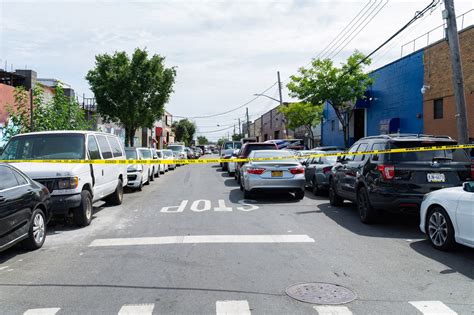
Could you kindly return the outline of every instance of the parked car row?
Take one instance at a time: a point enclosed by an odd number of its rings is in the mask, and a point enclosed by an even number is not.
[[[294,192],[297,199],[303,198],[296,185],[300,172],[303,179],[302,187],[309,188],[316,196],[328,191],[330,205],[341,206],[345,200],[353,202],[357,207],[360,220],[367,224],[375,222],[382,211],[407,212],[420,215],[420,228],[428,237],[433,246],[440,249],[449,249],[455,242],[474,247],[474,164],[466,150],[411,151],[410,148],[443,145],[452,145],[457,143],[451,137],[413,134],[397,134],[368,137],[360,139],[346,151],[336,147],[322,147],[305,151],[294,151],[287,148],[277,151],[277,143],[271,143],[272,148],[264,147],[270,143],[254,143],[244,144],[240,150],[225,151],[224,157],[230,161],[222,165],[224,170],[233,173],[246,198],[254,192],[269,189],[280,189]],[[284,156],[283,151],[291,158],[277,161],[238,163],[232,162],[232,158]],[[406,148],[408,152],[379,154],[359,154],[364,151],[375,150],[398,149]],[[310,157],[310,154],[337,153],[348,152],[341,156]]]
[[[177,159],[172,150],[158,150],[147,148],[130,148],[124,149],[118,137],[111,134],[87,131],[50,131],[22,134],[12,137],[3,150],[0,160],[30,160],[31,162],[0,164],[0,251],[22,241],[26,248],[34,249],[41,247],[46,235],[46,225],[52,216],[72,216],[74,223],[79,226],[86,226],[91,223],[93,211],[93,203],[100,200],[112,205],[121,205],[125,186],[141,189],[142,185],[148,183],[168,170],[175,169],[176,165],[160,163],[161,159]],[[89,164],[79,163],[37,163],[38,160],[59,160],[122,160],[126,159],[149,160],[157,160],[152,164],[116,164],[94,163]]]

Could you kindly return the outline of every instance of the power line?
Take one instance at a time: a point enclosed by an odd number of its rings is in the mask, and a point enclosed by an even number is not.
[[[188,116],[184,116],[174,115],[174,117],[182,118],[195,119],[206,118],[210,118],[219,116],[227,114],[235,111],[244,107],[258,99],[258,95],[243,104],[236,107],[230,110],[220,113],[210,115],[200,116],[192,116],[194,117]],[[276,82],[269,87],[263,91],[258,94],[263,94],[272,88],[278,83]]]
[[[217,130],[208,131],[200,132],[195,132],[201,134],[212,133],[224,131],[229,129],[233,127],[234,126],[236,125],[231,125],[233,126],[228,126],[228,127]]]
[[[386,0],[386,2],[369,18],[369,16],[367,17],[369,20],[359,29],[355,35],[350,38],[346,38],[346,40],[349,39],[343,47],[340,48],[335,54],[331,54],[331,56],[327,57],[332,59],[334,58],[358,36],[362,30],[364,30],[367,26],[380,12],[388,3],[390,1]],[[373,9],[376,10],[379,5],[376,5],[378,6]],[[358,29],[355,29],[351,34],[355,31]],[[366,20],[368,19],[365,19],[362,23]],[[381,1],[380,5],[382,3]],[[373,10],[371,13],[372,14]]]
[[[369,11],[376,3],[378,7],[379,5],[377,1],[378,0],[375,0],[367,9],[367,7],[371,2],[371,0],[359,11],[359,12],[343,30],[339,33],[337,37],[339,37],[337,41],[333,41],[322,51],[326,51],[324,53],[322,52],[315,57],[315,59],[322,58],[328,58],[329,55],[333,52],[335,47],[339,44],[353,28],[357,26],[361,20]],[[351,25],[354,20],[355,22],[356,18],[358,20],[352,25]],[[344,33],[340,38],[339,35],[343,33]],[[365,11],[362,15],[360,14],[364,11]]]

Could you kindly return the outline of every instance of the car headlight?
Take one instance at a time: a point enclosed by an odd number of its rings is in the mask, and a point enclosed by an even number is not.
[[[64,178],[58,179],[58,189],[76,189],[78,186],[78,177],[71,177],[69,178]]]
[[[142,169],[142,166],[140,165],[130,165],[129,167],[128,165],[127,171],[130,172],[135,172],[140,171],[141,173]]]

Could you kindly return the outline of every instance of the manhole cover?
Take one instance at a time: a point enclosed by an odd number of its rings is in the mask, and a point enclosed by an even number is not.
[[[288,296],[299,301],[316,304],[329,304],[331,305],[348,303],[356,299],[356,294],[352,291],[342,286],[334,284],[326,283],[319,283],[306,283],[293,285],[287,288],[286,292]]]

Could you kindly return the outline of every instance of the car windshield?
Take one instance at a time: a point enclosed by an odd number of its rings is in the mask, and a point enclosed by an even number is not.
[[[173,157],[173,152],[168,150],[164,150],[163,152],[162,150],[164,157]]]
[[[152,154],[151,154],[150,150],[146,149],[139,149],[140,152],[144,159],[150,159],[152,158]]]
[[[137,152],[136,150],[131,150],[127,149],[125,150],[126,158],[132,160],[138,159]]]
[[[23,159],[27,160],[50,159],[85,159],[85,137],[81,134],[37,134],[35,135],[31,135],[16,137],[10,140],[1,156],[1,159],[6,160],[12,160]]]
[[[405,162],[418,161],[426,161],[443,160],[459,162],[468,162],[469,158],[465,151],[461,149],[455,150],[446,150],[426,151],[394,153],[387,154],[389,161]],[[406,141],[392,142],[390,148],[394,149],[401,148],[410,148],[431,146],[446,145],[452,145],[455,143],[437,142]]]
[[[167,147],[169,148],[167,149],[174,151],[174,152],[178,152],[183,151],[185,147],[181,145],[171,145]]]
[[[225,149],[240,149],[242,147],[242,143],[238,142],[227,142],[229,143],[225,143],[224,148]]]
[[[297,162],[297,161],[293,156],[292,152],[288,151],[280,150],[282,151],[276,150],[272,150],[274,151],[267,150],[269,151],[261,151],[253,152],[250,156],[250,157],[255,158],[272,158],[281,157],[282,159],[275,160],[275,161],[284,162]]]

